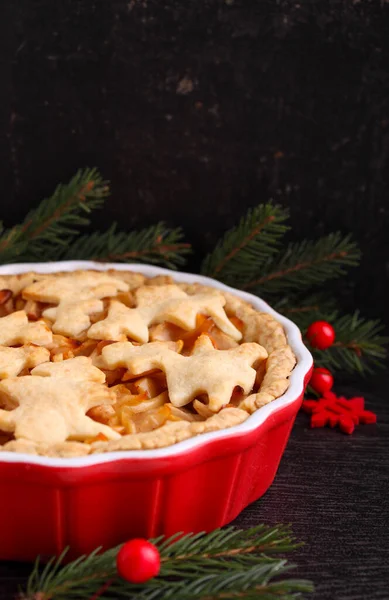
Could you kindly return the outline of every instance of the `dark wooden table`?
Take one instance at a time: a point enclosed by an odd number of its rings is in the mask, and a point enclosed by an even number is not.
[[[307,544],[293,556],[299,567],[298,576],[312,579],[316,587],[315,600],[389,600],[389,404],[388,400],[389,378],[386,373],[349,385],[338,386],[337,391],[349,396],[364,394],[368,408],[377,412],[379,421],[377,425],[361,425],[351,437],[329,428],[313,430],[308,428],[309,417],[300,412],[274,483],[265,496],[248,507],[234,523],[241,528],[262,522],[271,524],[292,522],[296,536]],[[31,568],[30,564],[2,563],[0,567],[0,599],[14,599],[19,584],[23,584]]]

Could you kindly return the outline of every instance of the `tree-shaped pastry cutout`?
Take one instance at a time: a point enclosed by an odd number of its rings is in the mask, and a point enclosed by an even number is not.
[[[167,285],[163,286],[144,286],[135,291],[136,308],[129,308],[116,301],[111,302],[107,318],[92,325],[88,332],[88,337],[95,339],[113,340],[118,341],[127,336],[136,341],[146,343],[149,339],[148,327],[153,324],[164,322],[171,323],[187,331],[195,329],[197,316],[201,314],[211,317],[219,329],[237,341],[241,339],[242,334],[229,320],[223,308],[226,302],[224,296],[216,290],[193,295],[188,295],[176,285]]]
[[[81,362],[78,358],[58,363],[48,363],[43,370],[47,376],[32,375],[6,379],[0,382],[0,403],[6,410],[0,409],[0,429],[7,432],[13,432],[16,439],[23,438],[31,441],[52,444],[63,442],[69,439],[82,441],[102,433],[109,439],[117,439],[121,436],[109,427],[93,420],[86,415],[88,410],[98,405],[111,404],[115,401],[115,395],[104,384],[95,382],[98,370],[89,363],[90,359]],[[84,378],[82,375],[80,366],[84,368]]]
[[[29,322],[26,312],[21,310],[10,314],[4,317],[0,318],[0,345],[5,346],[10,346],[27,344],[32,343],[36,345],[45,345],[52,342],[52,333],[44,321]]]
[[[69,336],[77,337],[90,326],[90,315],[103,310],[102,298],[114,296],[120,291],[128,291],[128,284],[121,280],[100,272],[87,271],[89,272],[75,272],[37,281],[26,287],[23,291],[23,298],[57,305],[43,311],[43,316],[53,321],[53,332]]]
[[[105,347],[102,352],[102,358],[110,369],[125,367],[132,373],[136,375],[156,369],[164,370],[167,380],[167,384],[170,401],[173,405],[178,407],[186,405],[198,395],[204,393],[208,394],[210,411],[216,412],[228,403],[236,386],[240,386],[247,395],[252,389],[255,381],[256,371],[252,366],[267,358],[267,351],[257,343],[245,343],[236,348],[222,351],[215,350],[210,339],[206,335],[202,335],[197,340],[191,356],[183,356],[169,349],[165,342],[153,342],[140,346],[135,346],[128,342],[119,342]]]
[[[50,352],[45,348],[32,345],[28,345],[18,348],[10,348],[0,346],[0,379],[11,377],[16,377],[22,370],[26,368],[30,369],[40,364],[50,360]]]

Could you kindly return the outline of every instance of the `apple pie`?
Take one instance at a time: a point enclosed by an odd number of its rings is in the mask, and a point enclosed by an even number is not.
[[[0,450],[58,457],[70,457],[111,451],[153,449],[168,446],[197,435],[235,426],[246,420],[253,412],[282,395],[286,390],[296,361],[281,324],[269,314],[259,312],[238,296],[198,284],[175,283],[170,276],[147,277],[138,273],[110,269],[106,271],[85,270],[47,274],[33,272],[0,277]]]

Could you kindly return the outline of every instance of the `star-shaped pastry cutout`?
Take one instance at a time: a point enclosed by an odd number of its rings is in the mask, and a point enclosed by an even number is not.
[[[53,444],[63,442],[69,439],[74,440],[84,440],[102,433],[109,439],[117,439],[121,436],[109,427],[97,422],[86,416],[86,412],[92,407],[103,404],[113,404],[114,396],[107,387],[99,383],[77,379],[73,380],[66,377],[43,377],[31,375],[7,379],[0,382],[0,400],[3,405],[10,410],[0,410],[0,429],[7,432],[13,432],[16,439],[21,438],[35,442]]]
[[[228,403],[236,386],[240,386],[246,395],[251,391],[255,381],[256,371],[251,365],[267,358],[267,351],[257,343],[244,343],[233,349],[221,351],[214,349],[211,341],[205,334],[198,338],[191,356],[183,356],[169,349],[164,342],[153,342],[140,346],[134,346],[129,342],[119,342],[105,347],[102,351],[102,358],[110,369],[125,367],[133,374],[140,374],[155,369],[160,369],[165,372],[170,402],[175,406],[180,407],[186,405],[197,396],[204,393],[208,394],[210,411],[216,412]]]
[[[112,301],[107,318],[91,326],[88,332],[88,337],[95,339],[113,340],[117,341],[127,336],[138,342],[147,343],[149,339],[148,326],[158,323],[168,322],[188,331],[195,329],[197,316],[201,314],[211,317],[218,328],[235,340],[240,340],[242,336],[241,332],[231,323],[224,310],[225,300],[224,296],[217,291],[192,295],[188,295],[176,285],[167,285],[163,286],[151,286],[139,288],[135,293],[137,308],[129,308],[116,301]]]
[[[40,364],[50,360],[50,352],[45,348],[32,345],[28,345],[18,348],[0,347],[0,379],[4,379],[10,377],[15,377],[25,368],[33,368]]]
[[[91,272],[76,272],[37,281],[26,287],[22,292],[23,298],[58,305],[43,311],[43,316],[53,321],[53,332],[76,337],[90,326],[90,315],[103,310],[102,298],[114,296],[120,291],[128,291],[128,284],[121,280],[100,272],[89,271]]]
[[[9,346],[19,345],[32,343],[39,346],[52,343],[52,333],[44,321],[29,322],[26,312],[21,310],[10,314],[4,317],[0,318],[0,345]]]
[[[109,308],[107,317],[103,320],[99,321],[92,325],[88,331],[88,337],[93,339],[118,341],[127,339],[127,336],[137,341],[147,341],[149,334],[147,324],[138,310],[129,308],[117,300],[112,300]]]
[[[93,365],[92,358],[81,356],[58,362],[47,362],[36,367],[31,371],[31,375],[45,377],[62,377],[71,380],[76,380],[93,381],[99,383],[104,383],[106,378],[104,373],[98,368]]]

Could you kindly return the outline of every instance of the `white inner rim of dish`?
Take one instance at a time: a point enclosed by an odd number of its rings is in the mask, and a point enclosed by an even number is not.
[[[163,274],[170,275],[178,282],[199,283],[232,293],[253,305],[259,311],[269,313],[283,325],[289,343],[296,357],[297,363],[289,378],[290,383],[287,391],[277,399],[257,410],[245,421],[239,425],[213,432],[202,434],[164,448],[153,450],[131,450],[111,452],[80,457],[64,458],[52,458],[21,453],[5,452],[0,453],[0,462],[19,463],[65,468],[90,466],[114,461],[134,459],[151,460],[166,458],[189,452],[214,440],[230,438],[251,432],[282,407],[292,403],[303,393],[304,379],[313,362],[312,356],[303,343],[300,330],[294,323],[271,308],[265,301],[249,293],[232,288],[205,276],[174,271],[150,265],[125,263],[101,263],[90,261],[64,261],[62,262],[34,263],[21,263],[0,266],[0,275],[17,274],[32,271],[43,273],[48,273],[60,271],[72,271],[80,269],[92,269],[103,271],[110,269],[139,272],[150,277]]]

